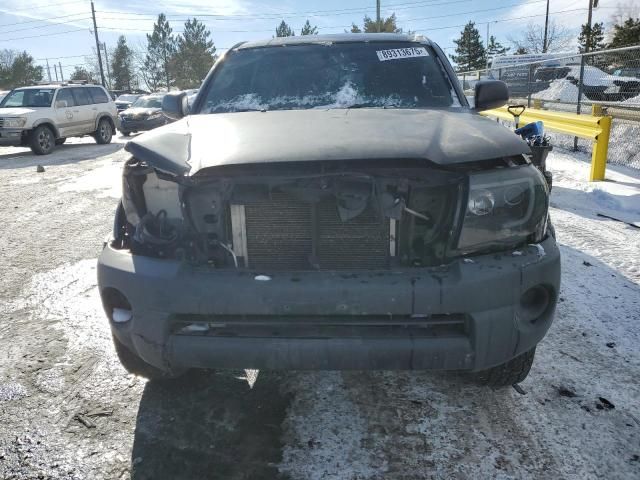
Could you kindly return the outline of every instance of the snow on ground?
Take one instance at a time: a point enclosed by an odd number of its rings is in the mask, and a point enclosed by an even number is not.
[[[602,182],[587,182],[591,161],[587,154],[570,152],[558,148],[550,157],[548,165],[554,176],[554,187],[552,198],[552,205],[562,205],[562,208],[577,211],[585,211],[607,214],[631,222],[640,222],[640,176],[637,170],[620,166],[608,166],[606,173],[606,180]]]
[[[606,182],[588,183],[589,156],[556,149],[547,162],[554,175],[551,213],[562,252],[563,281],[556,319],[547,337],[540,343],[532,372],[522,385],[527,395],[520,395],[511,389],[494,391],[471,384],[454,375],[425,372],[380,372],[300,373],[293,375],[285,387],[295,396],[284,423],[285,447],[280,469],[295,479],[470,478],[558,478],[577,479],[640,478],[640,385],[638,374],[640,367],[640,328],[640,230],[623,223],[597,216],[598,212],[632,221],[640,221],[640,171],[610,166]]]
[[[461,375],[430,372],[283,372],[277,376],[262,371],[253,389],[243,390],[214,373],[199,384],[180,384],[173,389],[129,377],[117,363],[97,293],[94,256],[111,224],[114,200],[102,197],[113,193],[125,155],[120,145],[102,146],[81,142],[66,145],[47,157],[0,152],[0,188],[6,203],[5,235],[0,236],[0,262],[5,268],[0,288],[10,300],[0,306],[0,392],[0,452],[8,465],[26,473],[16,478],[36,478],[38,462],[51,478],[190,478],[275,478],[276,474],[247,474],[264,463],[294,480],[321,479],[567,479],[640,479],[640,228],[596,215],[601,213],[629,222],[640,222],[640,171],[608,165],[606,182],[588,183],[589,155],[555,149],[547,162],[554,175],[551,213],[562,255],[562,286],[555,322],[538,348],[532,372],[522,384],[525,396],[511,388],[494,390],[474,385]],[[73,420],[73,414],[92,408],[112,410],[114,416],[96,417],[93,430]],[[282,416],[266,414],[274,403],[282,407]],[[46,166],[45,174],[34,173],[38,162]],[[25,444],[25,438],[36,438],[37,444]],[[181,471],[171,476],[165,468]]]

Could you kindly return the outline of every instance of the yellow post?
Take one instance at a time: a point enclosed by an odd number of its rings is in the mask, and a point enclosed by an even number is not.
[[[602,131],[595,139],[593,144],[592,159],[590,175],[590,181],[600,181],[605,179],[605,173],[608,150],[611,122],[611,116],[602,116],[598,123],[602,130]]]

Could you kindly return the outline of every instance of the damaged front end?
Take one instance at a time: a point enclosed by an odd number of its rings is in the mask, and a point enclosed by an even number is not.
[[[234,165],[206,169],[191,177],[168,174],[134,158],[124,168],[122,210],[116,221],[114,246],[140,255],[181,260],[191,263],[219,268],[248,268],[254,270],[331,270],[437,266],[463,254],[540,241],[546,222],[547,197],[544,182],[533,168],[525,164],[517,165],[510,159],[511,167],[472,172],[461,169],[446,169],[413,161],[391,161],[307,162],[303,164]]]

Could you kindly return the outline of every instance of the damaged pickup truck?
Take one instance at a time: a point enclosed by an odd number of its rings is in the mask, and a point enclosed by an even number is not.
[[[543,176],[531,163],[529,146],[507,129],[477,113],[507,103],[507,86],[497,81],[477,82],[474,108],[470,107],[441,48],[423,37],[389,34],[282,37],[236,45],[214,65],[190,109],[183,93],[168,95],[162,104],[165,114],[180,120],[133,139],[124,148],[133,155],[124,167],[122,200],[116,212],[113,237],[107,241],[98,261],[99,289],[121,362],[127,370],[152,378],[175,376],[190,368],[315,369],[434,369],[471,371],[493,386],[523,381],[530,370],[536,347],[552,323],[560,285],[560,258],[548,216],[549,192]]]

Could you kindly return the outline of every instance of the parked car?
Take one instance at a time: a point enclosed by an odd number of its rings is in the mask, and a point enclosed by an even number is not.
[[[130,107],[120,113],[120,125],[119,130],[122,135],[127,136],[132,133],[151,130],[160,126],[170,123],[171,119],[163,114],[162,109],[162,100],[166,94],[153,94],[142,96],[134,101]]]
[[[121,112],[129,108],[136,100],[142,96],[142,94],[122,94],[116,98],[115,102],[118,112]]]
[[[29,146],[34,153],[41,155],[50,153],[56,145],[62,145],[68,137],[92,135],[99,144],[111,143],[112,134],[118,124],[115,105],[104,88],[98,85],[65,83],[53,85],[42,85],[13,89],[0,103],[0,145]]]
[[[640,94],[640,78],[629,76],[611,75],[594,66],[585,65],[583,75],[583,94],[588,100],[605,101],[618,101],[625,100]],[[564,66],[542,67],[536,69],[534,77],[536,84],[534,91],[540,91],[546,89],[553,80],[565,79],[577,86],[580,84],[581,72],[581,65],[568,65]]]
[[[470,108],[448,59],[436,44],[420,36],[379,33],[288,37],[236,45],[211,70],[189,110],[185,93],[168,94],[163,101],[164,113],[179,121],[127,142],[125,149],[132,155],[123,169],[123,195],[115,217],[113,237],[107,241],[98,261],[99,290],[120,360],[128,371],[154,378],[177,376],[189,368],[334,369],[438,369],[476,371],[482,380],[495,385],[510,385],[527,377],[537,346],[551,325],[560,287],[560,257],[548,216],[549,194],[545,179],[531,162],[529,146],[511,131],[477,112],[502,106],[509,100],[504,82],[483,80],[475,85],[475,109]]]

